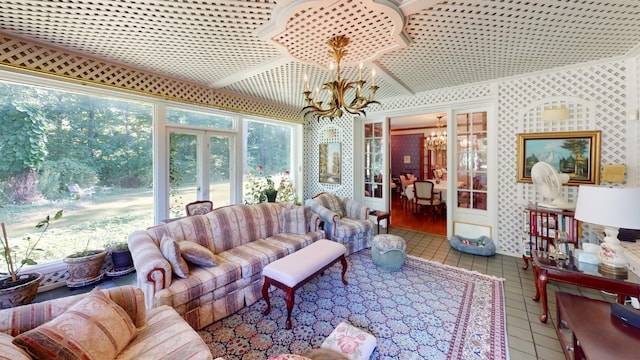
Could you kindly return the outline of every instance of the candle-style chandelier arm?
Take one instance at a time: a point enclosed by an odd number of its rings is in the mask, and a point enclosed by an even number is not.
[[[320,91],[316,87],[316,101],[312,96],[311,90],[309,89],[308,80],[305,73],[305,91],[303,92],[307,106],[301,110],[306,111],[304,115],[313,114],[317,117],[318,121],[322,118],[327,118],[332,119],[341,117],[345,111],[351,114],[356,115],[361,114],[366,116],[364,109],[371,104],[381,104],[373,99],[378,88],[375,84],[375,71],[372,71],[372,84],[369,88],[369,94],[364,97],[362,90],[366,83],[362,78],[362,65],[360,63],[359,80],[350,82],[342,78],[342,74],[340,64],[341,60],[347,53],[345,48],[349,42],[348,38],[341,36],[337,36],[329,40],[329,46],[333,49],[329,52],[335,59],[337,64],[335,74],[333,62],[330,67],[332,80],[323,84],[322,91],[327,91],[329,94],[329,100],[325,108],[320,98]],[[348,104],[345,98],[348,91],[356,91],[353,98]]]

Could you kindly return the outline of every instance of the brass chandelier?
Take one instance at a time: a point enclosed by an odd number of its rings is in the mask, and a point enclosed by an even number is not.
[[[349,43],[349,39],[341,34],[330,39],[328,43],[332,50],[328,53],[335,58],[336,64],[335,70],[333,61],[330,66],[332,80],[322,85],[322,90],[327,90],[329,94],[329,102],[323,107],[323,102],[320,98],[320,90],[317,86],[315,89],[315,101],[311,94],[307,75],[304,76],[305,87],[304,94],[307,105],[301,110],[306,111],[304,115],[311,114],[315,114],[318,121],[322,118],[328,118],[331,120],[341,117],[345,111],[353,115],[361,114],[366,116],[365,109],[369,104],[381,104],[377,101],[373,100],[374,95],[378,88],[375,83],[375,70],[372,70],[371,77],[371,83],[368,96],[363,96],[362,90],[366,82],[362,77],[362,72],[363,64],[360,62],[359,71],[359,81],[348,81],[342,78],[342,74],[340,64],[341,60],[347,53],[346,47]],[[347,103],[345,100],[346,93],[354,88],[355,94],[351,102]]]
[[[446,131],[442,132],[441,129],[441,118],[444,116],[438,116],[437,127],[437,132],[433,132],[427,139],[427,147],[434,150],[446,150],[447,144]]]

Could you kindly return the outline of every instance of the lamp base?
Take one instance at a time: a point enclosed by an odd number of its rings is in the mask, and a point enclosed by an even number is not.
[[[611,265],[602,262],[598,264],[598,272],[604,276],[617,279],[628,279],[628,270],[626,266],[621,266]]]

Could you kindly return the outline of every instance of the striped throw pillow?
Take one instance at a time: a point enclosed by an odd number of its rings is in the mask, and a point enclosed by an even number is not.
[[[22,348],[34,359],[63,360],[88,359],[114,359],[137,334],[137,330],[128,314],[119,306],[105,295],[99,288],[95,288],[85,297],[72,306],[65,312],[52,320],[31,330],[25,332],[15,337],[13,343]]]

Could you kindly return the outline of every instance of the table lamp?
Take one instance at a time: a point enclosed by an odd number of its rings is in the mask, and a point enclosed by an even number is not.
[[[628,262],[624,254],[624,250],[617,237],[619,228],[640,229],[640,188],[617,188],[580,185],[578,192],[575,211],[575,219],[585,222],[604,226],[605,238],[601,245],[599,256],[601,263],[599,270],[616,274],[626,273],[626,266]]]

